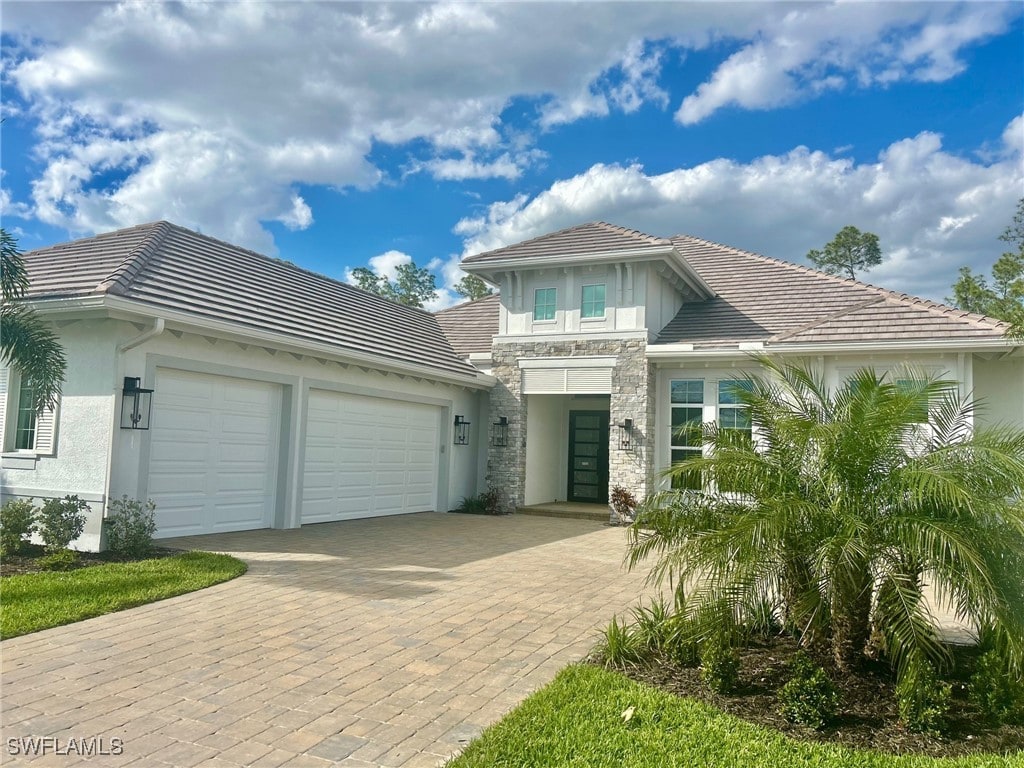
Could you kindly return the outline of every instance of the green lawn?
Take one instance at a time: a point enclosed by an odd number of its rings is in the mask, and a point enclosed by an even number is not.
[[[228,555],[199,552],[188,552],[170,557],[125,563],[111,563],[64,572],[35,573],[11,576],[0,580],[0,638],[9,638],[160,600],[204,588],[237,577],[246,571],[245,563]]]
[[[1005,758],[988,755],[953,759],[899,757],[792,740],[774,731],[750,724],[696,701],[677,697],[636,683],[620,675],[596,667],[579,665],[565,668],[551,684],[535,694],[473,742],[462,755],[449,763],[449,768],[489,767],[528,768],[578,767],[583,768],[652,768],[721,766],[731,768],[807,768],[931,768],[1024,766],[1024,753]],[[622,713],[633,706],[632,720],[624,723]]]

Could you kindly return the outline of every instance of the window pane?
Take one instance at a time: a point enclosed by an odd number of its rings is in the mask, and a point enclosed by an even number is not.
[[[718,399],[720,404],[734,404],[740,402],[736,391],[741,390],[752,391],[753,385],[751,381],[729,380],[727,381],[718,381]]]
[[[700,490],[702,487],[700,473],[696,471],[688,471],[672,475],[671,487],[675,490]],[[672,452],[672,463],[673,467],[697,457],[701,455],[699,450],[674,449]]]
[[[721,427],[726,429],[751,430],[751,422],[748,409],[740,407],[721,407],[719,414],[719,422]]]
[[[671,390],[671,403],[698,404],[703,403],[704,384],[704,380],[672,380],[670,384]]]
[[[543,289],[536,289],[535,294],[534,320],[551,320],[555,319],[556,300],[556,288],[545,288]]]
[[[674,407],[672,411],[672,447],[678,446],[699,447],[701,443],[701,433],[700,426],[702,422],[702,409],[698,407]]]
[[[921,382],[910,380],[898,380],[896,383],[897,388],[901,394],[908,395],[917,390],[922,386]],[[920,423],[928,423],[928,408],[926,403],[921,402],[919,406],[915,408],[911,415],[915,422]]]
[[[34,394],[32,389],[23,378],[19,389],[15,438],[15,450],[30,450],[35,447],[36,413],[33,403]]]
[[[581,313],[583,318],[595,318],[604,317],[605,313],[605,284],[595,285],[583,286],[582,291],[582,304]]]

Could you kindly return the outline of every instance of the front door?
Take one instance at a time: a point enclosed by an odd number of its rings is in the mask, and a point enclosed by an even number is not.
[[[609,413],[604,411],[571,411],[569,427],[569,455],[568,500],[577,502],[608,503],[609,432]]]

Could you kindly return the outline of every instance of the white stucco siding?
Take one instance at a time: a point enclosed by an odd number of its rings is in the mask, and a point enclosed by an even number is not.
[[[975,355],[973,363],[974,398],[980,403],[975,418],[977,425],[1009,424],[1019,428],[1024,428],[1024,357],[992,358]]]
[[[31,451],[19,455],[7,454],[0,461],[0,492],[5,500],[12,497],[34,497],[38,504],[41,499],[75,494],[90,504],[90,511],[84,534],[73,545],[80,550],[96,550],[100,542],[102,516],[106,501],[109,456],[114,428],[117,384],[115,373],[115,341],[112,324],[101,320],[82,320],[63,325],[58,331],[67,361],[67,373],[56,417],[55,447],[52,455],[33,455]]]

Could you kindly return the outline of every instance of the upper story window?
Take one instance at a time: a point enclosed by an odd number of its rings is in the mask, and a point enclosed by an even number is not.
[[[556,288],[543,288],[535,290],[535,299],[533,317],[534,321],[553,320],[555,319],[557,292]]]
[[[27,377],[20,377],[20,381],[17,402],[17,416],[14,440],[14,450],[34,450],[36,442],[37,413],[34,406],[34,393],[32,387],[28,384]]]
[[[604,284],[596,285],[584,285],[582,288],[582,295],[581,318],[603,318],[605,315],[605,297],[606,293]]]

